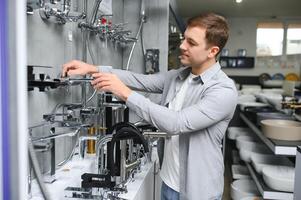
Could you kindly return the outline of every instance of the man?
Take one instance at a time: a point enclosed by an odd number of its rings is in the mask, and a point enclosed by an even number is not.
[[[220,65],[215,58],[225,45],[228,38],[228,25],[224,18],[212,13],[206,13],[188,20],[188,25],[184,35],[185,38],[180,46],[181,52],[180,61],[185,67],[180,69],[152,75],[144,75],[131,72],[94,66],[78,61],[72,61],[64,65],[63,75],[90,74],[95,78],[91,82],[95,89],[111,92],[126,102],[127,106],[139,116],[161,130],[173,136],[165,140],[164,157],[160,175],[163,181],[161,195],[161,200],[174,200],[178,199],[197,200],[214,200],[222,198],[223,188],[223,175],[224,169],[221,143],[225,132],[234,112],[237,100],[237,92],[234,84],[221,69]],[[162,93],[162,101],[160,106],[132,90]]]

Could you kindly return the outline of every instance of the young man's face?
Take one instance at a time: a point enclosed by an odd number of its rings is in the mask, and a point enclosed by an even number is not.
[[[203,28],[197,27],[187,27],[187,28],[184,34],[185,39],[183,41],[180,46],[181,53],[180,60],[183,65],[194,67],[198,67],[202,66],[205,62],[212,58],[215,59],[216,52],[213,56],[212,51],[212,47],[208,47],[206,43],[205,36],[205,31],[207,31]],[[214,48],[219,48],[215,46]]]

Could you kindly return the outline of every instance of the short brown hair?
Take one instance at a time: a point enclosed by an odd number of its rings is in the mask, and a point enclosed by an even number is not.
[[[229,35],[229,31],[228,24],[225,18],[219,15],[212,13],[205,13],[188,19],[187,23],[187,27],[198,27],[206,29],[205,40],[206,38],[207,45],[211,45],[218,46],[221,52],[221,50],[225,45],[228,39]]]

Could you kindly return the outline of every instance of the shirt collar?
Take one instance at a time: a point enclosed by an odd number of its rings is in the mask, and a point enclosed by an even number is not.
[[[216,63],[206,70],[201,74],[194,78],[192,79],[195,81],[199,81],[197,82],[203,84],[205,83],[211,79],[221,68],[221,67],[219,63],[220,62],[216,62]],[[180,72],[178,76],[179,79],[182,80],[187,78],[191,72],[191,67],[186,67],[181,71]]]

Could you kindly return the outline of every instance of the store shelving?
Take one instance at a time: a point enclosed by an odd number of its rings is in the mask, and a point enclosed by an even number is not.
[[[294,194],[290,192],[287,192],[277,191],[270,188],[265,184],[263,179],[261,175],[257,173],[253,166],[248,163],[246,163],[246,165],[249,171],[252,178],[256,184],[257,187],[263,199],[267,199],[282,200],[293,200],[294,196]]]
[[[275,155],[281,155],[292,156],[296,156],[296,152],[297,146],[301,146],[301,142],[300,141],[296,142],[288,141],[283,141],[270,139],[264,136],[264,135],[258,127],[252,122],[242,113],[240,113],[240,117],[257,136],[273,151]]]

